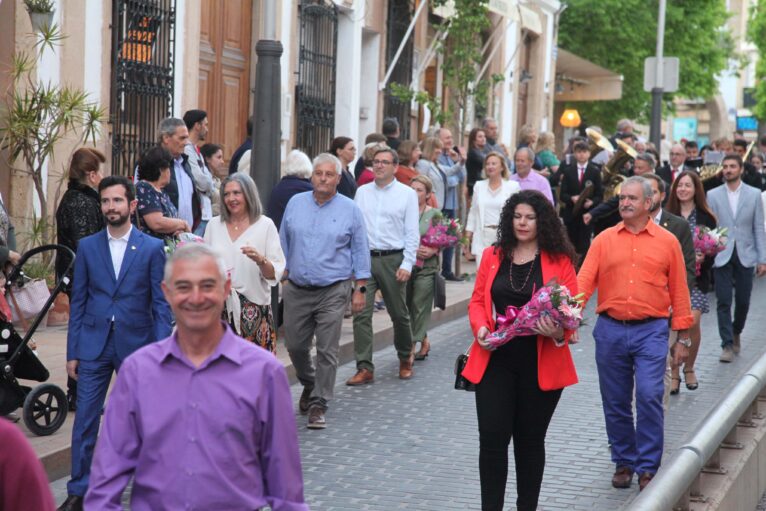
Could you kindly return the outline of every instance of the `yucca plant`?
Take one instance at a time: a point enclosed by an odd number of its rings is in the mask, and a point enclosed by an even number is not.
[[[18,171],[25,173],[31,177],[40,206],[41,231],[38,238],[41,243],[52,243],[55,232],[53,222],[49,221],[49,203],[42,172],[47,161],[49,169],[53,167],[55,146],[65,137],[73,133],[78,134],[78,144],[91,140],[95,143],[105,116],[100,107],[96,103],[89,101],[87,93],[70,85],[54,85],[38,81],[35,76],[35,65],[46,50],[53,51],[64,38],[57,25],[43,27],[43,31],[37,35],[33,53],[17,52],[12,59],[10,73],[12,80],[6,95],[6,102],[0,116],[0,146],[8,152],[10,164]]]
[[[49,13],[54,11],[54,4],[53,0],[24,0],[24,4],[26,8],[29,13]]]

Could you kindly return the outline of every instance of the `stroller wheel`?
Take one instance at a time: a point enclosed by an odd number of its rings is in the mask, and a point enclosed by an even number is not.
[[[39,436],[45,436],[53,434],[64,424],[68,411],[68,405],[65,392],[55,384],[44,384],[36,387],[27,394],[23,407],[23,419],[26,426],[30,431]]]

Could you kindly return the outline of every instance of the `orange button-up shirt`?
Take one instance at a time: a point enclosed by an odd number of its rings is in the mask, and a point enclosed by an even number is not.
[[[650,219],[640,233],[634,234],[627,229],[622,222],[603,232],[594,239],[577,277],[579,291],[584,293],[585,303],[598,287],[597,313],[605,313],[618,320],[637,320],[655,317],[669,317],[671,305],[673,311],[671,329],[682,330],[691,326],[693,322],[685,265],[680,245],[673,234],[657,225]]]

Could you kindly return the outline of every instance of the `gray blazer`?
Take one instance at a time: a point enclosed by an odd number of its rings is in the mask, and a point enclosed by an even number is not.
[[[746,267],[754,267],[758,264],[766,264],[766,233],[764,229],[764,212],[759,190],[742,182],[738,201],[736,215],[733,215],[729,204],[726,183],[709,191],[707,195],[708,203],[718,220],[718,226],[728,228],[728,242],[725,250],[716,256],[714,267],[722,267],[728,263],[735,247],[741,264]]]
[[[416,170],[422,175],[426,176],[432,181],[433,187],[433,192],[432,192],[436,199],[438,208],[443,210],[445,202],[445,198],[448,185],[448,176],[439,168],[437,164],[427,160],[421,159],[416,163]]]

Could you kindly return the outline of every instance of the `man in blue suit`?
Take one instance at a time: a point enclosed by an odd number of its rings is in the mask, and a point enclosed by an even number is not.
[[[67,486],[68,498],[58,509],[62,511],[80,511],[88,483],[91,462],[98,431],[101,413],[112,376],[126,357],[141,347],[171,334],[172,314],[161,290],[165,259],[164,246],[161,241],[144,234],[131,225],[130,218],[136,207],[135,190],[132,183],[123,176],[110,176],[102,179],[99,185],[101,208],[107,223],[106,229],[82,239],[78,246],[71,301],[67,345],[67,373],[78,382],[77,410],[72,435],[71,478]]]
[[[725,156],[722,162],[724,184],[708,191],[708,203],[718,219],[718,226],[728,228],[728,240],[725,250],[717,255],[714,264],[714,274],[719,334],[721,338],[722,352],[720,362],[731,362],[734,355],[740,352],[740,336],[744,326],[749,307],[754,273],[759,277],[766,273],[766,234],[764,230],[764,214],[760,191],[742,182],[743,164],[740,156],[734,154]],[[732,294],[734,292],[734,321],[731,316]]]

